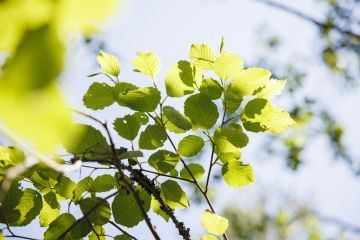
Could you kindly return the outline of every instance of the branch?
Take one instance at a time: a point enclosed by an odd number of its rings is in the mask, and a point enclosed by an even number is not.
[[[160,240],[160,238],[157,233],[154,227],[151,223],[150,219],[144,207],[141,199],[137,191],[133,186],[127,179],[122,171],[117,155],[114,142],[109,129],[106,122],[98,119],[90,115],[77,110],[72,110],[75,112],[79,114],[89,118],[101,124],[105,130],[108,136],[110,143],[112,155],[112,164],[117,167],[120,176],[120,180],[125,183],[125,186],[134,197],[137,204],[144,218],[146,223],[152,234],[156,240]]]
[[[129,237],[134,240],[137,240],[137,238],[132,235],[131,234],[127,232],[112,221],[109,221],[110,224],[116,228],[121,232]]]
[[[297,10],[282,4],[271,0],[254,0],[260,3],[265,4],[271,7],[276,8],[291,14],[309,22],[310,22],[323,29],[324,28],[330,27],[340,33],[356,39],[359,41],[360,39],[360,34],[352,32],[352,31],[343,29],[337,25],[333,23],[329,26],[326,23],[319,21],[311,16],[308,15],[301,12]]]

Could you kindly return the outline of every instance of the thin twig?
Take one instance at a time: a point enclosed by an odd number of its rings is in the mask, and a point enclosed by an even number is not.
[[[109,221],[110,224],[116,228],[121,232],[134,240],[136,240],[138,239],[123,229],[112,221]]]

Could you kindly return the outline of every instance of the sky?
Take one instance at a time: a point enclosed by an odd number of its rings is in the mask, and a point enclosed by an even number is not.
[[[320,69],[316,50],[320,44],[317,39],[317,30],[314,26],[288,14],[250,0],[160,0],[156,1],[136,0],[124,3],[119,11],[106,23],[103,33],[99,36],[106,44],[105,50],[118,56],[121,63],[121,71],[120,80],[131,82],[137,85],[144,86],[152,84],[144,77],[133,72],[130,63],[137,51],[155,52],[161,60],[162,66],[158,79],[158,85],[163,85],[164,76],[171,65],[181,59],[187,59],[191,43],[207,43],[215,49],[219,47],[222,35],[225,37],[225,49],[242,57],[246,66],[252,66],[259,56],[267,54],[261,44],[261,37],[265,34],[274,34],[280,37],[283,44],[283,50],[271,58],[275,66],[290,60],[296,64],[310,70],[305,90],[309,94],[319,97],[327,108],[336,115],[347,131],[345,137],[346,144],[355,155],[360,156],[356,151],[359,144],[358,133],[360,133],[360,114],[353,109],[360,103],[359,89],[344,89],[337,82],[330,79],[332,75]],[[260,143],[263,137],[258,134],[250,134],[250,143],[241,154],[244,161],[252,164],[257,182],[244,188],[234,189],[222,184],[216,187],[219,197],[214,200],[215,209],[219,209],[227,205],[246,208],[253,200],[254,196],[262,195],[269,196],[275,191],[282,193],[300,202],[310,203],[317,211],[324,215],[338,218],[355,225],[360,223],[360,196],[359,179],[353,176],[346,165],[338,161],[334,161],[325,138],[315,138],[305,153],[306,164],[297,172],[292,172],[284,166],[284,161],[280,159],[264,160],[264,154],[260,153]],[[78,40],[75,36],[69,43],[67,67],[62,77],[62,88],[70,106],[87,112],[112,122],[114,118],[125,115],[125,111],[114,105],[106,110],[93,112],[82,106],[82,96],[94,80],[101,81],[106,79],[100,77],[93,79],[86,78],[86,75],[98,71],[95,55]],[[192,210],[180,210],[176,212],[191,228],[196,240],[205,232],[200,225],[200,215],[206,206],[200,206]],[[324,5],[308,0],[296,1],[284,0],[283,3],[301,10],[321,19],[323,15]],[[171,223],[167,225],[163,220],[156,216],[152,216],[160,234],[168,239],[179,239]],[[128,230],[143,239],[150,239],[149,232],[142,223],[139,228]],[[278,102],[281,107],[287,107],[289,99],[284,96]],[[175,102],[181,108],[181,102]],[[79,117],[79,121],[87,121]],[[119,140],[118,145],[123,144]]]

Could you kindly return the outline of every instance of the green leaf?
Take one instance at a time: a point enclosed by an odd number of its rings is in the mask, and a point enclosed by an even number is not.
[[[120,72],[120,64],[118,59],[114,55],[108,54],[102,51],[101,50],[99,54],[97,57],[97,61],[101,68],[103,73],[115,76],[117,78]]]
[[[161,196],[169,207],[174,208],[184,208],[189,207],[189,202],[185,192],[183,191],[178,183],[172,180],[167,180],[161,184]]]
[[[111,216],[111,211],[109,203],[105,200],[101,198],[96,197],[94,198],[86,198],[80,201],[80,208],[82,212],[84,215],[91,211],[91,213],[87,215],[87,219],[92,223],[96,225],[102,225],[106,224],[109,220]]]
[[[206,235],[202,237],[201,240],[217,240],[219,239],[211,235]]]
[[[200,86],[202,79],[202,73],[201,69],[191,65],[191,63],[187,61],[180,61],[176,64],[172,65],[166,75],[165,80],[165,84],[167,95],[171,97],[181,97],[185,95],[193,93],[195,88],[196,90]]]
[[[191,174],[190,174],[188,170],[184,167],[180,172],[180,176],[183,178],[194,181],[193,180],[193,178],[192,178],[193,175],[196,180],[200,180],[204,174],[205,172],[204,168],[199,164],[195,163],[191,163],[187,165],[187,166],[191,173]]]
[[[220,54],[223,52],[224,44],[225,44],[224,37],[222,37],[220,46],[219,50]]]
[[[112,105],[115,101],[115,100],[113,96],[113,88],[105,83],[102,83],[94,82],[89,88],[87,92],[83,97],[83,102],[86,107],[95,110],[103,109],[108,106]]]
[[[208,232],[219,236],[223,235],[228,227],[228,220],[225,218],[221,216],[215,214],[207,210],[203,212],[202,217],[202,225]]]
[[[151,202],[151,206],[150,206],[154,213],[155,213],[160,216],[167,222],[168,222],[169,218],[169,217],[161,208],[161,206],[159,202],[152,196]]]
[[[164,143],[167,139],[166,131],[165,130],[162,126],[156,125],[148,125],[146,129],[140,134],[139,143],[139,147],[142,149],[147,149],[149,150],[156,149],[163,146]]]
[[[6,167],[15,165],[24,161],[25,159],[25,154],[19,149],[17,147],[11,146],[8,147],[0,146],[0,168],[4,168]]]
[[[180,158],[177,154],[170,152],[166,150],[159,150],[151,155],[148,160],[149,165],[156,169],[159,173],[163,173],[164,174],[169,172],[176,167],[177,164]]]
[[[126,151],[124,152],[119,155],[118,156],[118,160],[127,159],[135,159],[139,157],[143,157],[143,153],[140,151]]]
[[[204,79],[201,84],[199,89],[200,93],[201,93],[208,96],[213,100],[219,99],[222,95],[223,91],[221,86],[218,81],[215,80],[211,78],[206,78],[208,79]]]
[[[115,178],[113,176],[106,174],[96,177],[92,182],[90,187],[90,191],[93,192],[106,192],[111,190],[115,188],[116,184]]]
[[[72,226],[72,225],[76,220],[74,216],[68,213],[64,213],[57,217],[49,226],[49,227],[44,234],[44,240],[51,240],[58,239],[68,228]],[[71,231],[62,239],[71,240]]]
[[[28,188],[27,188],[23,190],[23,194],[21,197],[19,202],[15,208],[15,210],[18,210],[20,214],[18,221],[16,223],[17,226],[23,226],[27,225],[38,216],[43,206],[41,194],[35,190]]]
[[[43,227],[49,226],[60,214],[60,205],[58,201],[57,200],[56,195],[54,192],[50,192],[45,195],[44,196],[43,206],[39,216],[40,220],[40,226]]]
[[[76,186],[76,184],[69,178],[65,176],[59,176],[58,181],[58,182],[55,186],[56,193],[63,197],[67,199],[72,199],[73,195],[73,191],[75,190]]]
[[[201,137],[194,135],[190,135],[185,137],[179,142],[178,149],[178,153],[183,156],[188,157],[192,157],[197,155],[203,147],[204,145],[204,141]]]
[[[113,97],[117,102],[120,106],[122,106],[126,107],[126,105],[125,103],[118,100],[118,96],[121,95],[125,94],[129,91],[136,90],[140,88],[135,85],[130,83],[124,82],[118,82],[120,83],[116,83],[116,84],[113,88]]]
[[[114,124],[114,128],[120,136],[126,139],[131,141],[135,139],[138,134],[138,132],[140,128],[140,123],[137,116],[132,115],[127,115],[121,118],[118,118],[114,121],[113,126]]]
[[[146,75],[152,78],[154,78],[158,73],[160,69],[160,60],[155,53],[150,52],[148,53],[137,52],[137,57],[133,58],[131,62],[132,66],[135,68],[134,71],[139,72],[141,72]]]
[[[91,225],[87,219],[84,218],[76,220],[78,221],[78,222],[73,229],[72,229],[68,239],[68,234],[67,237],[64,239],[75,240],[73,239],[78,239],[80,240],[87,236],[91,231]]]
[[[262,88],[258,94],[257,94],[259,98],[269,99],[274,96],[280,95],[282,90],[283,90],[287,82],[287,80],[281,80],[271,79],[267,81],[266,82],[265,86],[263,89]]]
[[[243,132],[241,125],[234,123],[230,123],[228,126],[216,129],[215,134],[216,137],[225,137],[230,143],[236,147],[241,148],[246,146],[249,140],[246,134],[244,133]]]
[[[114,240],[132,240],[132,238],[127,235],[123,234],[115,236]]]
[[[160,97],[160,92],[156,88],[150,87],[145,87],[141,88],[138,88],[138,89],[120,92],[117,96],[117,100],[120,105],[125,106],[133,110],[141,112],[153,112],[157,107],[160,102],[161,96]]]
[[[232,83],[226,88],[225,93],[225,104],[226,102],[225,111],[228,113],[234,113],[240,106],[243,100],[243,98],[241,94],[237,93],[233,90]]]
[[[225,80],[229,80],[234,77],[238,75],[243,68],[243,61],[241,58],[234,54],[230,53],[226,51],[223,51],[219,57],[216,60],[213,66],[215,72],[221,79]]]
[[[189,117],[193,125],[198,128],[205,129],[209,129],[213,127],[217,120],[219,116],[219,114],[216,106],[207,95],[200,94],[196,94],[187,98],[184,105],[184,111],[186,116]]]
[[[249,68],[242,71],[238,75],[234,80],[232,83],[232,88],[234,93],[238,94],[241,96],[248,96],[253,95],[258,91],[263,88],[270,77],[272,73],[265,69],[259,68]]]
[[[117,223],[127,227],[133,227],[135,226],[144,219],[143,215],[134,197],[130,193],[124,192],[120,192],[114,199],[112,206],[112,210],[115,221]],[[150,207],[151,197],[146,191],[142,189],[138,189],[139,195],[143,203],[144,208],[146,212],[149,211]]]
[[[212,49],[206,44],[192,44],[190,50],[190,59],[194,60],[194,64],[198,67],[205,70],[212,70],[213,68],[213,64],[215,61],[215,56]]]
[[[215,151],[220,160],[225,163],[226,162],[240,159],[240,148],[246,146],[248,142],[248,137],[244,134],[242,130],[241,125],[234,123],[232,123],[227,126],[222,128],[218,128],[215,130],[213,140],[216,146]]]
[[[272,106],[268,100],[259,98],[260,99],[254,99],[247,103],[241,114],[241,119],[246,130],[256,132],[263,131],[267,131],[273,133],[280,133],[286,130],[290,127],[295,123],[286,110]]]
[[[79,203],[82,198],[83,193],[89,191],[92,184],[93,180],[92,178],[88,176],[83,179],[76,184],[76,187],[73,192],[73,200],[76,204]]]
[[[89,236],[89,240],[106,240],[106,232],[103,226],[94,225],[92,231],[91,229],[91,234]]]
[[[78,127],[81,134],[75,141],[69,142],[64,146],[66,150],[70,153],[74,154],[75,156],[87,158],[88,157],[92,157],[97,154],[102,152],[106,153],[107,148],[108,146],[107,142],[105,138],[100,131],[89,125],[78,124]]]
[[[0,206],[0,222],[6,224],[6,223],[12,226],[17,224],[16,223],[20,217],[20,212],[16,207],[20,202],[20,200],[23,195],[23,190],[19,188],[20,184],[17,182],[13,182],[10,188],[6,193],[5,197],[2,202]]]
[[[163,107],[163,121],[165,122],[165,126],[169,131],[177,133],[183,133],[191,129],[192,125],[189,119],[172,107],[168,106],[164,106],[166,107]]]
[[[149,120],[147,115],[145,113],[141,112],[136,112],[132,115],[137,118],[139,123],[142,125],[146,125],[147,124]]]
[[[226,163],[225,163],[222,168],[222,174],[224,179],[229,186],[236,187],[242,187],[247,185],[255,181],[253,173],[252,168],[249,164],[243,164],[242,162],[238,161],[230,161]]]

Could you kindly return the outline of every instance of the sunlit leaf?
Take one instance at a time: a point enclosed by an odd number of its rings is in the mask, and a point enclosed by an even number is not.
[[[219,239],[214,236],[210,235],[206,235],[202,237],[201,240],[217,240]]]
[[[176,167],[177,164],[180,158],[177,154],[170,152],[166,150],[159,150],[151,155],[148,160],[149,165],[156,169],[159,173],[163,173],[164,174],[169,172]]]
[[[162,126],[156,125],[148,125],[144,131],[140,134],[139,143],[139,147],[142,149],[147,149],[149,150],[158,148],[163,146],[164,143],[167,139],[166,131],[165,130]]]
[[[115,221],[117,223],[127,227],[133,227],[135,226],[144,219],[144,217],[133,195],[129,193],[125,192],[120,192],[114,199],[112,205],[112,210]],[[140,199],[141,199],[144,208],[146,212],[149,211],[150,207],[151,197],[146,191],[142,189],[138,189]]]
[[[164,108],[163,106],[163,120],[165,124],[165,126],[169,131],[177,133],[183,133],[191,129],[192,125],[190,120],[174,108],[169,106],[165,106]]]
[[[265,69],[259,68],[247,68],[239,73],[232,83],[232,86],[233,92],[242,96],[254,95],[255,94],[257,90],[259,90],[264,87],[266,83],[269,79],[271,75],[271,72]]]
[[[155,53],[149,52],[150,53],[137,52],[137,57],[133,58],[131,62],[132,66],[135,68],[134,71],[140,72],[152,78],[154,78],[158,73],[160,69],[160,60]]]
[[[137,137],[140,126],[139,118],[134,115],[127,115],[121,118],[118,118],[114,121],[113,126],[114,124],[114,129],[117,131],[120,136],[126,139],[131,141],[135,139]]]
[[[116,184],[116,182],[115,178],[111,175],[107,174],[103,174],[95,178],[92,182],[90,186],[90,191],[95,192],[105,192],[110,191],[110,190],[115,188]]]
[[[116,98],[120,105],[126,106],[127,107],[133,110],[141,112],[153,112],[157,107],[160,102],[160,97],[161,99],[160,92],[156,88],[150,87],[142,87],[144,88],[139,88],[135,90],[131,90],[119,93]]]
[[[193,93],[195,89],[196,89],[200,86],[202,79],[202,73],[201,69],[191,65],[191,63],[186,61],[180,61],[176,64],[173,64],[167,73],[165,79],[165,84],[167,95],[171,97],[181,97],[185,95]]]
[[[187,98],[187,99],[184,104],[184,111],[186,116],[189,117],[193,125],[198,128],[205,129],[209,129],[214,126],[218,118],[219,114],[216,106],[207,95],[200,94],[196,94]]]
[[[215,80],[211,78],[206,78],[208,79],[204,79],[201,84],[199,89],[200,93],[204,94],[208,96],[213,100],[219,99],[222,95],[223,91],[221,86],[218,81]]]
[[[73,195],[73,191],[75,190],[76,186],[76,184],[69,178],[65,176],[59,176],[58,181],[58,182],[55,186],[56,193],[63,197],[67,199],[72,199]]]
[[[92,84],[83,98],[84,105],[89,108],[95,110],[103,109],[108,106],[112,105],[115,101],[113,95],[113,88],[105,83],[100,83],[96,82]]]
[[[204,141],[201,137],[194,135],[190,135],[185,137],[179,142],[178,149],[178,153],[183,156],[188,157],[192,157],[198,154],[198,152],[202,149],[204,145]]]
[[[223,51],[221,55],[217,58],[213,66],[215,72],[220,78],[224,80],[228,80],[233,78],[238,75],[243,68],[243,61],[241,58],[234,54],[230,53],[226,51]]]
[[[39,215],[40,222],[40,226],[43,227],[49,226],[60,214],[60,205],[58,201],[57,200],[56,195],[54,192],[50,192],[45,195],[44,196],[43,206]]]
[[[91,234],[89,236],[89,240],[106,240],[106,232],[103,226],[94,225],[92,229]]]
[[[169,217],[161,208],[161,206],[159,202],[152,196],[151,203],[151,208],[153,211],[155,213],[160,216],[167,222],[168,222],[169,218]]]
[[[25,160],[25,156],[23,152],[18,148],[13,146],[6,147],[0,146],[0,167],[4,168],[5,167],[14,165],[22,162]]]
[[[254,99],[247,103],[241,114],[241,119],[246,130],[256,132],[263,131],[267,131],[273,133],[280,133],[286,130],[294,124],[294,120],[290,116],[288,112],[280,108],[272,106],[268,100],[258,98],[260,99]]]
[[[193,180],[193,176],[196,180],[200,180],[204,174],[205,173],[205,169],[199,164],[195,163],[191,163],[189,164],[180,171],[180,175],[181,177],[186,179],[194,181]],[[191,171],[189,172],[187,169],[187,168]],[[189,173],[191,172],[191,174]]]
[[[161,195],[164,200],[169,207],[174,208],[184,208],[189,207],[189,202],[185,192],[183,191],[178,183],[172,180],[167,180],[161,184]]]
[[[82,196],[85,192],[89,191],[91,184],[92,186],[93,179],[89,176],[84,178],[76,184],[76,187],[73,192],[73,198],[72,198],[75,203],[77,203],[81,200],[83,196]]]
[[[229,186],[236,187],[242,187],[247,185],[255,181],[254,175],[253,174],[252,167],[248,164],[243,164],[242,162],[238,161],[230,161],[226,163],[225,163],[222,168],[222,174],[224,179]]]
[[[92,223],[96,225],[102,225],[106,224],[109,220],[111,215],[111,211],[110,206],[108,202],[101,198],[86,198],[80,201],[80,208],[83,214],[87,214],[87,219]]]
[[[262,88],[258,94],[257,94],[259,98],[263,98],[268,99],[274,96],[280,95],[286,84],[287,80],[281,80],[271,79],[267,81],[266,80],[265,86],[263,89]]]
[[[194,61],[195,66],[196,66],[205,70],[210,70],[214,67],[212,66],[215,61],[215,56],[212,49],[206,44],[192,44],[190,50],[190,59],[193,59]]]
[[[202,217],[202,225],[208,232],[219,236],[223,235],[228,227],[228,220],[225,218],[221,216],[215,214],[207,210],[203,212]]]
[[[116,56],[100,51],[99,55],[97,57],[97,61],[101,68],[103,73],[108,74],[113,76],[118,77],[118,76],[120,72],[120,65],[119,61]]]

